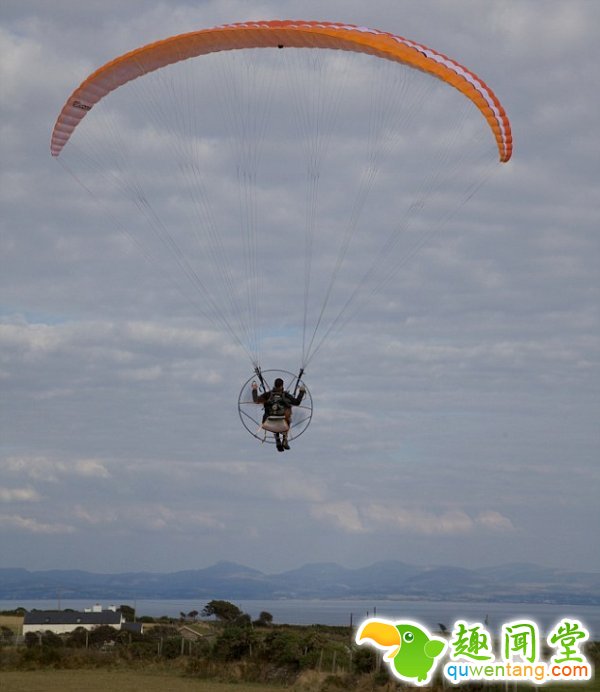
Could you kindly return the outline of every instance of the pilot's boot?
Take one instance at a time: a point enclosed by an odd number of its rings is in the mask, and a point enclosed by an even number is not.
[[[283,436],[283,443],[282,445],[283,449],[288,450],[290,449],[290,447],[288,443],[288,437],[287,433],[284,433]]]
[[[275,437],[276,447],[279,452],[283,452],[284,450],[284,446],[281,442],[280,435],[276,432]]]

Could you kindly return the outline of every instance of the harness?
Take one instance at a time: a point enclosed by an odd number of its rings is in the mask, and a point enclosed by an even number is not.
[[[268,408],[268,416],[283,416],[287,407],[284,392],[277,392],[271,391],[270,395],[266,403],[266,408]]]

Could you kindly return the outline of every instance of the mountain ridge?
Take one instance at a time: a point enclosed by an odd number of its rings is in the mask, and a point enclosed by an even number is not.
[[[530,564],[520,563],[473,569],[444,565],[415,566],[400,561],[388,560],[357,568],[348,568],[332,562],[308,563],[298,568],[271,574],[233,562],[221,561],[209,567],[168,572],[133,571],[118,573],[99,573],[82,570],[44,570],[32,571],[21,568],[0,568],[0,599],[6,600],[55,598],[58,592],[65,599],[90,598],[94,599],[171,598],[235,599],[356,598],[400,599],[552,603],[600,605],[600,573],[573,571]]]

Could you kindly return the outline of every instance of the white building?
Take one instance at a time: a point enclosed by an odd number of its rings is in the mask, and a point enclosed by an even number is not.
[[[97,605],[90,609],[87,609],[83,612],[66,610],[48,610],[44,611],[38,610],[27,612],[24,617],[23,626],[23,635],[32,632],[43,632],[50,631],[57,634],[69,633],[80,627],[88,630],[92,630],[100,626],[110,626],[118,630],[122,630],[125,620],[121,612],[117,612],[116,607],[112,607],[107,610],[102,610],[101,606]]]

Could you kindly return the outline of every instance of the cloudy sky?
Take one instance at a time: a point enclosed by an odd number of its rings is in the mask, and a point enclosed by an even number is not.
[[[109,572],[198,568],[225,559],[273,572],[323,560],[359,567],[381,559],[472,567],[526,561],[581,570],[600,570],[599,555],[588,534],[599,519],[598,227],[599,145],[597,122],[600,105],[596,60],[600,5],[594,1],[375,0],[205,0],[89,0],[3,0],[0,19],[2,267],[0,275],[0,382],[1,386],[0,567],[73,568]],[[388,259],[399,267],[377,296],[325,342],[305,374],[315,404],[312,425],[283,455],[253,439],[240,424],[236,405],[241,385],[253,374],[250,358],[231,335],[197,308],[207,302],[167,260],[162,272],[144,254],[160,255],[160,247],[136,248],[148,224],[102,183],[103,163],[83,181],[96,184],[91,196],[48,152],[51,129],[66,97],[94,68],[135,47],[172,35],[232,21],[297,18],[348,22],[383,29],[421,42],[471,68],[494,89],[511,119],[516,149],[509,165],[493,165],[475,195],[463,204],[470,179],[467,162],[429,194],[428,208],[442,210],[437,222],[425,215],[411,227],[428,241],[414,256],[401,248]],[[260,275],[281,277],[275,293],[261,297],[262,367],[296,371],[300,363],[302,276],[295,276],[300,231],[305,222],[306,186],[294,176],[301,136],[281,114],[269,124],[257,195]],[[361,269],[354,263],[373,250],[364,239],[383,237],[399,224],[403,194],[427,147],[438,142],[440,122],[453,110],[454,91],[436,82],[427,120],[418,109],[389,157],[381,160],[331,305],[342,305]],[[317,294],[333,247],[344,235],[356,196],[352,183],[370,81],[352,68],[349,86],[365,97],[350,104],[340,97],[341,120],[333,120],[337,146],[328,153],[316,210],[325,244],[314,259]],[[206,189],[236,284],[241,253],[231,234],[239,198],[231,175],[228,124],[208,107],[199,137],[209,178]],[[131,165],[143,173],[157,211],[177,228],[187,228],[169,188],[162,140],[133,105],[121,104],[121,124],[133,151]],[[184,248],[214,290],[211,268],[199,239],[196,250]],[[229,69],[241,98],[248,85],[235,62]],[[274,108],[284,109],[294,100],[291,92],[275,90]]]

